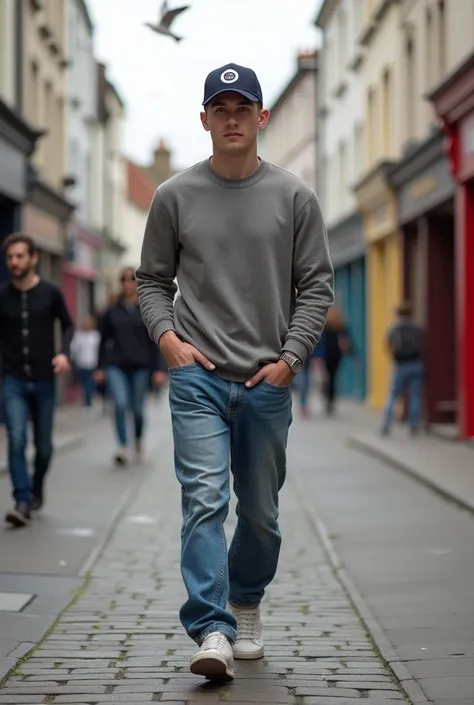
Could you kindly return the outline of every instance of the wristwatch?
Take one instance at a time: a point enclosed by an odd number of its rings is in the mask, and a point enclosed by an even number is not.
[[[290,352],[285,351],[280,354],[280,359],[286,362],[294,374],[298,374],[303,367],[303,363],[301,359],[295,354]]]

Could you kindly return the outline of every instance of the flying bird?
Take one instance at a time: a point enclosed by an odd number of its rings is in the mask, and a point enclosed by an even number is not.
[[[167,0],[164,0],[161,8],[159,20],[157,24],[146,22],[145,25],[155,32],[163,35],[172,37],[178,42],[182,40],[182,37],[178,36],[171,31],[171,24],[175,21],[176,17],[189,8],[189,5],[179,7],[171,10],[168,5]]]

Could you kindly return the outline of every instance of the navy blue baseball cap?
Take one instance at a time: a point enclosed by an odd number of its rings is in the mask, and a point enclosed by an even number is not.
[[[263,104],[262,90],[256,74],[252,69],[230,63],[211,72],[207,77],[205,82],[203,106],[205,106],[219,94],[230,91],[239,93],[250,101]]]

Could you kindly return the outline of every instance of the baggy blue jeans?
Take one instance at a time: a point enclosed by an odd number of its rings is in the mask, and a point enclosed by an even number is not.
[[[144,409],[150,378],[150,371],[146,369],[125,370],[117,366],[110,366],[105,369],[108,389],[114,405],[116,437],[121,446],[127,446],[127,411],[132,412],[134,423],[134,431],[135,439],[139,441],[142,437],[144,422]]]
[[[36,492],[40,490],[51,461],[53,451],[52,434],[55,405],[55,380],[30,381],[7,376],[3,380],[3,392],[4,414],[8,440],[8,461],[15,502],[29,504],[31,500],[31,491]],[[33,423],[33,436],[35,448],[34,473],[30,483],[26,454],[28,430],[28,422],[30,415]]]
[[[236,621],[226,608],[229,600],[236,605],[254,606],[259,604],[276,571],[281,542],[278,520],[278,494],[284,483],[286,471],[286,447],[289,428],[292,420],[290,387],[276,387],[264,381],[249,390],[244,384],[226,381],[197,364],[170,369],[170,403],[174,441],[176,474],[182,489],[182,542],[181,569],[188,597],[180,612],[181,621],[189,636],[199,644],[213,631],[225,633],[233,643],[236,637]],[[237,526],[228,554],[224,526],[228,512],[230,496],[230,470],[233,474],[234,488],[237,499]]]
[[[405,389],[408,393],[408,421],[410,428],[416,430],[420,424],[421,416],[421,408],[424,367],[422,361],[410,361],[396,364],[393,374],[389,397],[384,414],[384,427],[389,428],[392,422],[393,411],[396,401]]]

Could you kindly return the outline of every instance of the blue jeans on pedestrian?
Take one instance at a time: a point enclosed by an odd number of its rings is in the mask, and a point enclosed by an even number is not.
[[[8,439],[8,460],[14,498],[17,503],[30,503],[32,492],[36,493],[41,489],[51,461],[53,449],[52,433],[55,403],[55,380],[29,381],[6,376],[3,381],[3,396],[5,425]],[[34,471],[32,481],[30,482],[26,455],[28,431],[28,421],[31,416],[35,449]]]
[[[84,398],[84,403],[85,407],[90,408],[92,405],[95,388],[94,375],[94,371],[90,369],[85,369],[81,368],[77,370],[79,380],[83,390]]]
[[[127,447],[127,411],[133,414],[135,441],[142,438],[144,422],[144,407],[150,380],[150,372],[147,368],[133,369],[126,369],[115,366],[108,366],[106,370],[106,375],[108,390],[114,406],[116,436],[121,446]]]
[[[396,363],[393,374],[389,398],[385,409],[384,418],[384,428],[389,429],[392,422],[393,411],[396,401],[405,390],[408,394],[408,422],[411,429],[416,430],[420,423],[423,379],[424,367],[421,361],[406,362]]]
[[[291,388],[274,386],[264,381],[249,390],[244,384],[226,381],[198,364],[169,369],[170,403],[174,441],[176,474],[182,489],[182,512],[183,516],[181,566],[188,597],[180,612],[181,621],[189,636],[200,645],[210,632],[219,631],[226,634],[233,643],[236,637],[236,621],[226,608],[229,599],[234,605],[257,606],[276,572],[281,542],[278,520],[278,494],[285,480],[287,437],[292,418],[291,407]],[[230,470],[233,475],[234,491],[237,498],[237,526],[228,554],[224,526],[230,501]]]

